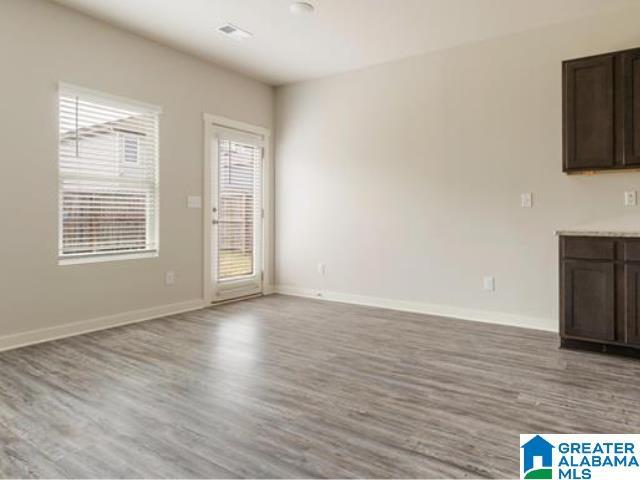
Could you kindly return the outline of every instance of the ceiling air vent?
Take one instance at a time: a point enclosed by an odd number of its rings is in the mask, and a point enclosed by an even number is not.
[[[253,37],[251,33],[247,31],[228,23],[217,28],[217,30],[223,34],[234,39],[239,40]]]

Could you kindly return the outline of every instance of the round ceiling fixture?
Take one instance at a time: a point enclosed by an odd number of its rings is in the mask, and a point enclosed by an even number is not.
[[[313,5],[310,3],[302,1],[296,1],[291,3],[289,8],[291,13],[298,15],[302,15],[309,14],[313,13],[315,9]]]

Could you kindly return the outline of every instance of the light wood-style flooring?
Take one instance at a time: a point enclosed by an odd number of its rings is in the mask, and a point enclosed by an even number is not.
[[[517,478],[520,434],[544,432],[635,433],[640,432],[640,361],[601,354],[559,350],[557,336],[551,333],[275,295],[0,353],[0,475],[6,477],[218,477]]]

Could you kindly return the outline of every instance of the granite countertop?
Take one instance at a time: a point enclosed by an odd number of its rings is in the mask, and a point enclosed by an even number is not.
[[[623,216],[589,223],[565,229],[556,230],[556,235],[563,236],[588,236],[611,237],[640,237],[640,214],[629,214]]]

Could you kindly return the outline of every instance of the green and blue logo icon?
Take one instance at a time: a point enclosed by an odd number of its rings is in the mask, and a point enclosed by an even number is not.
[[[540,435],[536,435],[520,447],[523,450],[521,458],[521,479],[540,479],[551,480],[553,477],[553,455],[554,445],[549,442]]]

